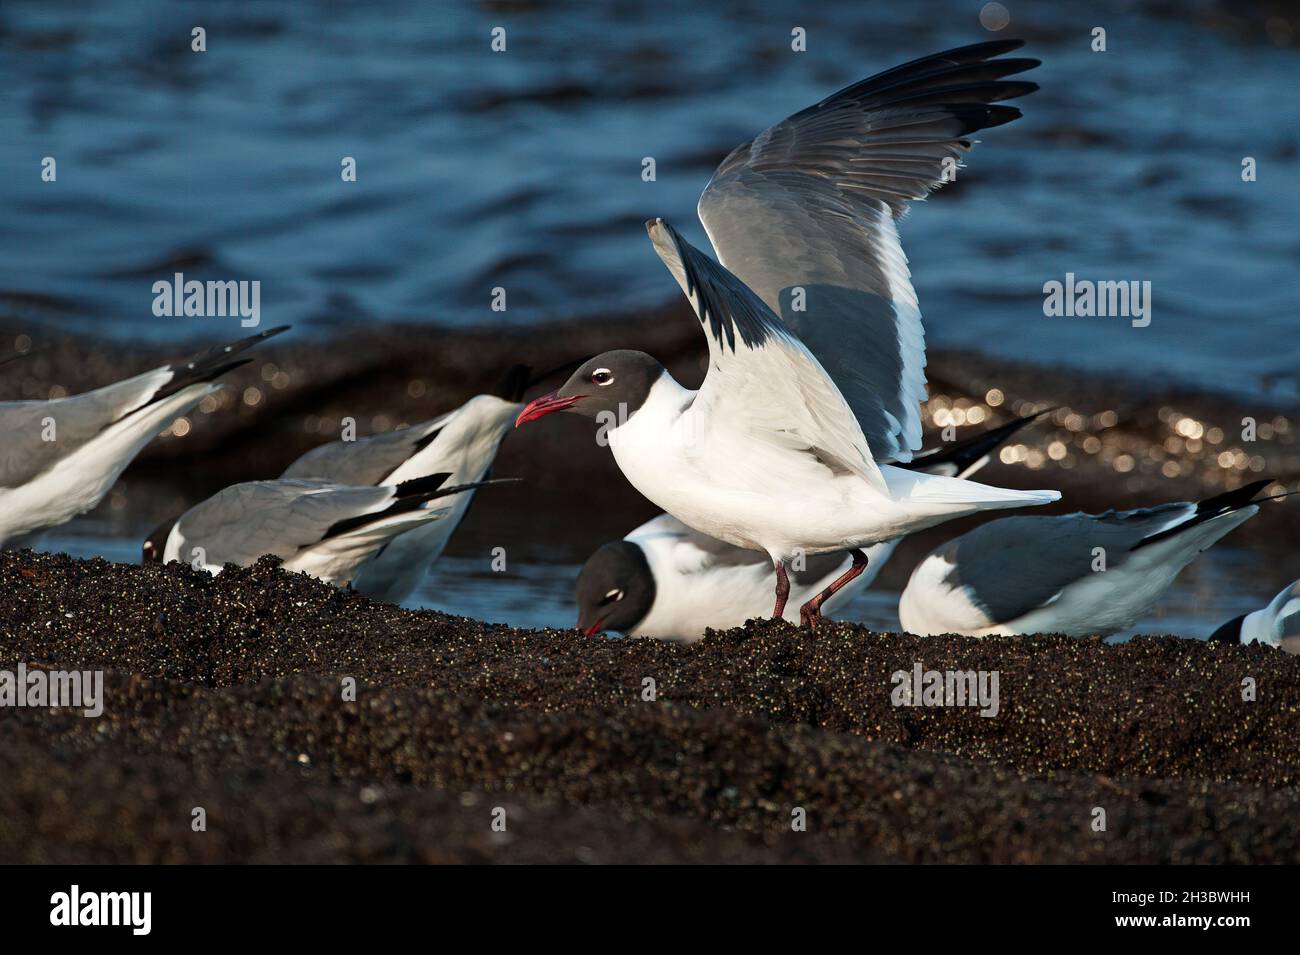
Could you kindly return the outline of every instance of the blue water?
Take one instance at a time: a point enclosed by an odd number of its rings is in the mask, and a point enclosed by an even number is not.
[[[1300,303],[1300,54],[1256,23],[1231,36],[1200,23],[1212,5],[1190,3],[1175,19],[1151,17],[1133,4],[1008,4],[1013,22],[998,35],[979,26],[979,3],[738,3],[656,2],[480,4],[395,0],[367,4],[6,0],[0,8],[0,314],[132,339],[229,334],[234,319],[154,317],[152,282],[172,277],[260,280],[264,322],[353,329],[373,320],[528,324],[661,302],[679,293],[649,247],[641,221],[662,214],[703,243],[693,206],[715,163],[730,147],[848,82],[924,53],[996,36],[1028,36],[1042,91],[1021,101],[1023,121],[987,132],[957,184],[911,213],[902,230],[933,346],[984,349],[1032,361],[1129,372],[1250,393],[1296,394],[1296,321]],[[1140,330],[1119,319],[1044,318],[1041,285],[1068,272],[1088,278],[1153,282],[1153,324]],[[190,28],[206,27],[208,52],[190,52]],[[1089,50],[1090,30],[1108,29],[1108,53]],[[43,156],[57,158],[58,182],[40,182]],[[493,26],[506,27],[507,53],[488,49]],[[807,53],[790,51],[791,27],[807,29]],[[342,157],[357,158],[358,182],[340,180]],[[1258,181],[1241,181],[1242,157],[1257,159]],[[507,289],[507,312],[490,310],[493,287]],[[656,158],[658,181],[642,182],[641,159]]]

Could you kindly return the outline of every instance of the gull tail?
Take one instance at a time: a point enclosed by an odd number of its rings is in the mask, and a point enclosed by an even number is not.
[[[914,512],[954,517],[986,510],[1003,509],[1050,504],[1060,499],[1060,492],[1053,490],[1024,490],[995,487],[968,480],[924,473],[886,466],[882,469],[892,498]]]

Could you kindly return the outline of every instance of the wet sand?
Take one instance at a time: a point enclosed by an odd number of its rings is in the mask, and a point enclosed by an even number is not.
[[[970,640],[896,636],[838,623],[811,633],[763,621],[686,647],[645,640],[588,639],[573,631],[529,631],[383,606],[263,563],[214,578],[177,565],[143,568],[14,551],[0,556],[1,667],[106,668],[104,716],[29,708],[0,711],[0,861],[849,862],[1300,862],[1300,669],[1295,658],[1259,647],[1230,647],[1160,636],[1117,646],[1058,638]],[[893,707],[890,674],[917,661],[929,669],[999,670],[1000,715],[984,719],[974,709]],[[207,811],[207,832],[190,831],[191,810]],[[1241,701],[1241,679],[1256,680],[1258,700]],[[506,832],[490,828],[494,807],[505,808]],[[356,702],[341,699],[346,676],[357,680]],[[791,831],[795,807],[806,811],[807,830]],[[1106,810],[1106,832],[1091,829],[1096,806]],[[643,700],[644,679],[655,680],[656,700]]]

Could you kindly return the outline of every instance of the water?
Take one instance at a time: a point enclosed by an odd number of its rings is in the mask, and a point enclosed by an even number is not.
[[[703,243],[693,206],[715,163],[730,147],[844,84],[917,55],[994,36],[1029,36],[1042,91],[1019,102],[1026,119],[986,133],[957,185],[915,210],[903,227],[932,344],[980,349],[1036,361],[1159,376],[1237,392],[1296,394],[1294,333],[1299,295],[1300,57],[1252,23],[1243,41],[1203,25],[1204,2],[1160,19],[1131,4],[1011,4],[1012,25],[995,35],[978,25],[979,3],[871,4],[848,0],[816,4],[662,2],[459,4],[401,0],[352,5],[317,2],[207,2],[201,6],[117,0],[86,4],[9,0],[0,9],[0,208],[0,311],[126,339],[179,337],[231,319],[171,319],[152,316],[152,282],[181,270],[188,278],[259,279],[264,321],[341,329],[371,320],[527,324],[659,302],[679,293],[647,244],[641,221],[662,214]],[[1152,281],[1153,325],[1139,330],[1118,319],[1045,319],[1041,286],[1069,271],[1083,278]],[[200,20],[208,32],[208,52],[189,52],[190,29]],[[1106,24],[1109,53],[1089,50],[1090,30]],[[58,159],[58,182],[40,182],[41,157]],[[492,27],[507,28],[507,53],[488,50]],[[794,25],[808,30],[807,53],[789,51]],[[343,156],[357,158],[358,182],[339,179]],[[508,289],[507,312],[490,311],[492,287]],[[1242,157],[1257,159],[1258,182],[1241,182]],[[644,156],[657,159],[657,182],[640,180]]]
[[[902,227],[932,347],[979,349],[1028,361],[1132,373],[1249,395],[1297,397],[1295,332],[1300,293],[1300,55],[1253,23],[1240,38],[1204,26],[1211,4],[1190,4],[1170,20],[1131,3],[1011,4],[1012,26],[995,35],[978,25],[979,3],[873,4],[844,0],[816,4],[659,2],[458,4],[397,0],[347,5],[308,0],[185,4],[106,0],[92,6],[51,0],[6,0],[0,10],[0,314],[42,326],[134,340],[231,335],[233,320],[154,317],[152,283],[182,270],[187,278],[260,280],[264,325],[291,321],[309,332],[363,330],[371,320],[526,325],[659,303],[680,294],[645,239],[642,220],[662,214],[703,245],[693,206],[717,161],[734,145],[841,86],[915,56],[996,36],[1027,36],[1041,91],[1020,101],[1025,119],[986,133],[957,183],[914,210]],[[571,564],[518,564],[503,578],[464,558],[445,557],[421,597],[425,605],[522,626],[571,625]],[[1140,628],[1199,635],[1270,597],[1238,569],[1253,566],[1247,554],[1218,546],[1185,572],[1159,615]],[[1044,318],[1042,284],[1071,272],[1082,278],[1153,282],[1153,324],[1139,330],[1120,320]],[[139,539],[83,519],[46,537],[47,547],[134,561]],[[896,593],[868,591],[848,614],[880,627],[895,627]],[[359,180],[344,184],[339,174],[342,157],[356,157]],[[1090,31],[1106,25],[1109,53],[1090,51]],[[208,52],[190,53],[190,29],[207,28]],[[508,53],[489,51],[492,27],[507,28]],[[807,29],[808,52],[790,52],[791,27]],[[40,182],[43,156],[58,159],[58,182]],[[490,310],[493,287],[508,289],[508,311]],[[1241,181],[1242,157],[1258,161],[1258,181]],[[642,157],[657,159],[657,181],[641,181]]]
[[[526,628],[572,628],[577,620],[572,588],[581,567],[571,563],[509,561],[506,573],[492,572],[490,558],[445,554],[438,562],[415,597],[405,606],[439,610],[480,620]],[[1259,588],[1272,578],[1259,555],[1223,543],[1204,553],[1183,572],[1161,602],[1133,628],[1111,638],[1115,643],[1138,633],[1172,633],[1191,638],[1205,638],[1224,622],[1265,605],[1274,595]],[[83,517],[46,534],[38,545],[41,550],[59,551],[81,558],[100,556],[121,563],[139,563],[139,541],[143,534],[127,535],[101,521]],[[875,629],[898,631],[898,592],[876,584],[859,594],[835,616],[839,619],[859,621]]]

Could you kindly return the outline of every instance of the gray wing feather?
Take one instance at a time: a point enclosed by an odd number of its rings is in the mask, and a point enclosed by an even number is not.
[[[288,560],[303,548],[319,543],[334,524],[347,518],[379,510],[391,502],[394,489],[388,486],[370,487],[345,487],[325,481],[300,480],[245,482],[224,489],[181,516],[177,526],[184,539],[183,557],[191,547],[203,547],[207,563],[215,565],[230,563],[245,566],[267,553]]]
[[[989,61],[1019,46],[1019,41],[999,41],[953,50],[906,64],[858,83],[785,120],[733,151],[722,163],[700,199],[698,212],[721,262],[758,294],[823,364],[858,417],[875,460],[907,461],[921,443],[919,404],[926,399],[924,335],[916,296],[894,222],[908,205],[940,186],[972,143],[965,136],[980,129],[1008,122],[1021,114],[1014,108],[989,104],[1034,90],[1034,83],[1003,82],[1000,78],[1038,65],[1030,59]]]
[[[0,448],[0,487],[13,488],[27,483],[49,469],[60,460],[96,437],[111,425],[150,401],[160,388],[171,380],[173,372],[165,367],[79,395],[45,401],[0,402],[0,433],[4,441]],[[53,419],[55,440],[46,441],[46,419]]]
[[[1187,519],[1195,514],[1195,504],[1175,503],[1152,508],[1096,515],[1018,516],[991,521],[945,545],[937,551],[953,568],[944,580],[950,587],[963,589],[974,604],[984,610],[993,623],[1006,623],[1052,602],[1063,589],[1093,572],[1094,548],[1104,548],[1107,569],[1117,568],[1143,539]]]
[[[286,479],[321,479],[343,484],[362,486],[379,484],[410,458],[444,425],[450,414],[401,430],[349,441],[334,441],[308,451],[292,463],[280,476]]]

